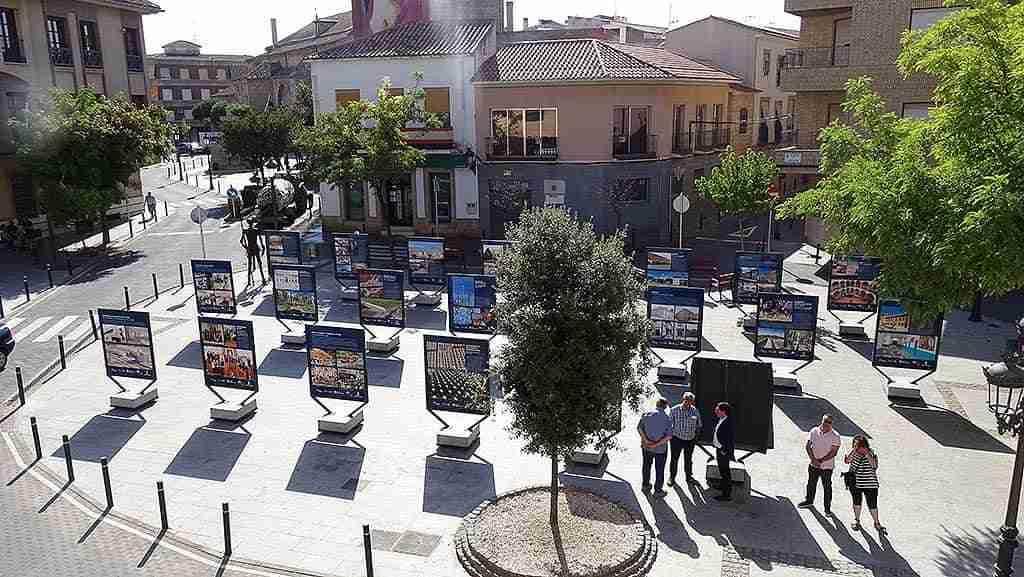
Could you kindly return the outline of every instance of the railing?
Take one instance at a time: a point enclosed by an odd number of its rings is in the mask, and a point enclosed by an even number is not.
[[[707,152],[725,149],[731,142],[731,128],[718,126],[714,128],[699,128],[691,132],[693,150],[697,152]]]
[[[525,161],[550,161],[559,159],[559,146],[557,138],[544,138],[539,141],[527,142],[525,151],[509,151],[504,139],[498,140],[493,137],[487,137],[487,148],[488,158],[492,160]]]
[[[70,48],[62,47],[50,47],[50,55],[51,63],[56,66],[73,66],[73,56]]]
[[[130,54],[126,55],[127,67],[128,71],[133,72],[141,72],[144,70],[143,65],[143,59],[141,55],[135,55]]]
[[[756,142],[757,146],[790,145],[794,144],[797,140],[799,132],[795,127],[794,119],[792,115],[777,117],[772,117],[763,119],[757,123],[757,137]]]
[[[2,48],[4,62],[19,63],[23,63],[27,62],[21,39],[16,39],[8,45]]]
[[[83,65],[89,68],[103,68],[103,63],[102,54],[99,50],[83,49],[82,53]]]
[[[693,152],[691,138],[691,133],[683,131],[674,132],[673,137],[672,150],[673,154],[685,155]]]
[[[619,159],[656,158],[658,153],[657,139],[657,135],[635,135],[629,136],[615,134],[612,139],[612,149],[613,157]]]
[[[785,68],[817,68],[850,66],[850,46],[841,46],[789,49],[785,52]]]

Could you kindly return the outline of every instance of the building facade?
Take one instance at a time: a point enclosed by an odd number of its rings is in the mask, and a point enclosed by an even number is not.
[[[782,72],[787,51],[798,48],[800,31],[752,25],[716,16],[710,16],[669,31],[667,35],[666,48],[727,71],[741,78],[744,84],[758,91],[756,104],[749,122],[758,126],[757,145],[792,145],[795,138],[794,112],[796,103],[796,93],[782,88]]]
[[[33,97],[45,95],[52,88],[73,89],[88,87],[104,95],[124,94],[137,103],[146,103],[148,91],[145,70],[145,43],[142,15],[160,12],[160,6],[148,0],[0,0],[0,177],[0,221],[19,220],[36,228],[46,234],[47,230],[31,181],[18,172],[9,120],[12,115],[25,108]],[[142,211],[141,185],[129,191],[127,201],[111,210],[112,215],[116,216]]]
[[[496,35],[491,21],[456,23],[420,22],[393,27],[344,45],[310,60],[315,109],[318,113],[333,112],[353,100],[374,100],[383,79],[390,79],[392,90],[399,93],[420,88],[425,92],[424,109],[448,121],[439,129],[407,128],[407,139],[427,155],[426,165],[412,173],[388,182],[382,204],[368,182],[341,191],[325,185],[321,187],[324,225],[330,231],[381,233],[390,228],[392,234],[480,238],[480,202],[473,152],[479,148],[475,128],[476,97],[472,83],[473,74],[495,47]]]
[[[148,55],[147,74],[150,80],[150,99],[168,110],[168,120],[184,126],[191,126],[193,107],[230,86],[233,81],[243,76],[246,69],[246,62],[250,57],[242,55],[228,55],[202,54],[200,45],[183,40],[179,40],[165,45],[162,53]]]
[[[717,164],[720,151],[731,144],[742,150],[750,145],[751,131],[739,124],[740,113],[753,107],[753,91],[744,88],[739,78],[669,51],[589,39],[508,43],[484,63],[475,79],[477,107],[476,128],[484,159],[478,166],[483,234],[490,238],[502,238],[505,228],[526,206],[564,206],[592,219],[599,231],[609,231],[627,226],[633,248],[674,243],[679,235],[679,218],[671,209],[672,200],[682,192],[695,203],[702,202],[693,193],[693,182]]]

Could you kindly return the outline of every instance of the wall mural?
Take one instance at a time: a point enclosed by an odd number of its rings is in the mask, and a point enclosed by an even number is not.
[[[396,25],[429,20],[429,0],[353,0],[352,5],[353,28],[356,35],[361,36],[375,33]]]

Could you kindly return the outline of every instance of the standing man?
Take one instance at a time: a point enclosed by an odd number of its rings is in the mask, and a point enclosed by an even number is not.
[[[687,484],[698,484],[693,476],[692,465],[692,458],[697,436],[703,428],[699,411],[695,406],[695,397],[693,393],[687,391],[682,397],[682,402],[671,408],[670,414],[673,433],[670,443],[670,470],[668,486],[673,487],[678,470],[678,463],[681,451],[684,457],[684,471]]]
[[[827,516],[831,516],[832,485],[831,484],[835,458],[841,446],[841,437],[834,431],[832,415],[822,415],[821,424],[810,431],[805,450],[810,460],[805,500],[797,505],[801,508],[812,508],[815,499],[817,480],[820,479],[823,489],[824,511]]]
[[[145,198],[145,203],[148,210],[152,219],[156,220],[156,211],[157,203],[152,191],[148,191]]]
[[[653,496],[658,497],[663,497],[668,494],[663,491],[664,473],[668,452],[668,444],[672,436],[672,427],[671,420],[667,412],[669,405],[665,399],[659,399],[656,404],[656,410],[644,414],[638,425],[638,432],[642,440],[643,460],[642,470],[643,480],[643,491],[651,491],[650,476],[652,462],[655,467],[655,483]]]
[[[716,449],[716,460],[722,483],[720,488],[723,493],[713,498],[719,501],[731,501],[732,481],[730,467],[730,462],[735,459],[734,453],[735,449],[734,426],[730,417],[731,407],[728,402],[719,402],[715,409],[715,414],[718,419],[713,438],[713,443]]]
[[[253,220],[249,220],[248,227],[243,232],[240,243],[246,251],[248,263],[248,279],[247,286],[252,285],[253,279],[253,264],[255,262],[259,270],[262,284],[266,285],[266,279],[264,275],[261,255],[265,249],[262,245],[262,241],[258,231]]]

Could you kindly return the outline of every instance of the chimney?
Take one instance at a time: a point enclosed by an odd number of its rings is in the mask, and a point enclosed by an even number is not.
[[[528,29],[529,27],[529,21],[527,17],[524,17],[523,20],[523,29],[524,31]]]
[[[510,0],[506,2],[505,14],[506,18],[506,32],[514,32],[514,2]]]
[[[276,47],[278,43],[277,21],[276,18],[271,18],[270,21],[271,30],[272,38],[272,46]]]

